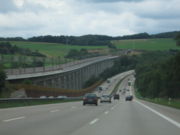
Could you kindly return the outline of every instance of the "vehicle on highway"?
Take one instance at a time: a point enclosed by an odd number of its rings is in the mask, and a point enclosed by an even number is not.
[[[109,95],[102,95],[100,98],[100,102],[103,103],[103,102],[107,102],[111,103],[111,96]]]
[[[108,79],[107,82],[108,83],[112,82]]]
[[[50,96],[47,98],[52,99],[54,98],[54,96]]]
[[[40,99],[46,99],[48,97],[44,96],[40,96]]]
[[[57,96],[58,99],[67,99],[67,96]]]
[[[131,81],[128,81],[128,86],[131,86]]]
[[[114,100],[119,100],[120,98],[119,94],[115,94],[114,96]]]
[[[133,96],[132,95],[128,95],[127,97],[126,95],[125,101],[132,101],[133,100]]]
[[[96,94],[92,93],[88,93],[84,95],[86,96],[83,97],[83,105],[90,104],[95,104],[97,107],[98,103],[98,98]]]
[[[99,91],[102,91],[103,89],[102,85],[101,87],[100,85],[98,88]]]

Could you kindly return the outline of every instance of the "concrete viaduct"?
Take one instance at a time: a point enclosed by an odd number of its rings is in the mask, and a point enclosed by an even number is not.
[[[7,72],[7,79],[9,82],[16,83],[20,83],[24,81],[25,80],[30,80],[33,84],[41,86],[49,87],[54,88],[75,89],[82,89],[83,86],[85,82],[93,76],[97,76],[101,74],[104,70],[113,66],[114,60],[118,58],[117,56],[102,56],[100,57],[92,58],[84,60],[79,61],[75,63],[76,62],[69,64],[65,64],[58,67],[60,68],[52,68],[55,70],[46,70],[43,66],[41,71],[40,69],[32,69],[30,70],[34,72],[28,72],[31,71],[26,69],[17,70],[14,74],[14,71],[9,70],[5,71]],[[27,72],[22,72],[24,71],[29,71]]]

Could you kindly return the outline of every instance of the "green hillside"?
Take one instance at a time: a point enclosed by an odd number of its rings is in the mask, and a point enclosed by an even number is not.
[[[69,45],[54,43],[37,42],[17,41],[10,41],[13,45],[17,45],[18,47],[27,48],[34,50],[38,50],[41,53],[51,57],[51,56],[55,56],[55,57],[59,56],[64,57],[70,49],[75,49],[79,50],[82,48],[93,50],[97,50],[97,49],[104,52],[107,52],[107,46],[83,46]],[[166,38],[167,39],[142,39],[126,40],[122,40],[112,41],[112,43],[120,49],[131,49],[148,50],[163,50],[176,49],[180,49],[180,48],[177,47],[175,42],[174,39],[170,39]]]
[[[17,45],[18,47],[27,48],[34,50],[38,50],[39,52],[44,54],[48,56],[59,56],[64,57],[70,49],[75,49],[80,50],[82,48],[93,50],[94,49],[104,49],[108,47],[104,46],[81,46],[69,45],[54,43],[37,42],[31,42],[15,41],[11,41],[9,42],[13,44],[13,45]]]
[[[180,49],[179,47],[177,47],[175,42],[174,39],[170,39],[166,38],[168,39],[144,39],[124,40],[112,41],[115,46],[116,44],[117,48],[124,49],[132,49],[149,50],[163,50],[176,49]]]

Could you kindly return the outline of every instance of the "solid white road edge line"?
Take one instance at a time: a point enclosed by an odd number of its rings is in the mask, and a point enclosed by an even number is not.
[[[54,113],[52,112],[58,112],[60,110],[57,109],[55,110],[51,110],[50,112]]]
[[[95,119],[88,124],[92,125],[95,124],[98,120],[99,122],[99,119],[95,118],[97,119]]]
[[[24,119],[26,117],[24,116],[20,117],[18,117],[10,119],[4,120],[2,121],[4,122],[8,122],[16,120]]]
[[[152,112],[163,118],[171,123],[179,128],[180,128],[180,123],[176,121],[175,121],[172,119],[162,114],[157,111],[142,103],[136,100],[134,100],[135,102],[141,105]]]

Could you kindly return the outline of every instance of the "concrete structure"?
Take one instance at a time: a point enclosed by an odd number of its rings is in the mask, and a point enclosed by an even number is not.
[[[104,56],[106,57],[101,57],[89,59],[87,60],[83,60],[83,62],[74,63],[74,65],[72,64],[69,66],[64,67],[56,70],[41,72],[37,72],[29,74],[28,73],[20,74],[8,74],[7,80],[13,83],[20,83],[24,81],[25,80],[30,80],[33,84],[43,86],[55,88],[75,89],[82,89],[82,88],[86,81],[92,77],[93,76],[97,76],[101,74],[104,70],[113,66],[114,60],[118,57],[116,56]]]

